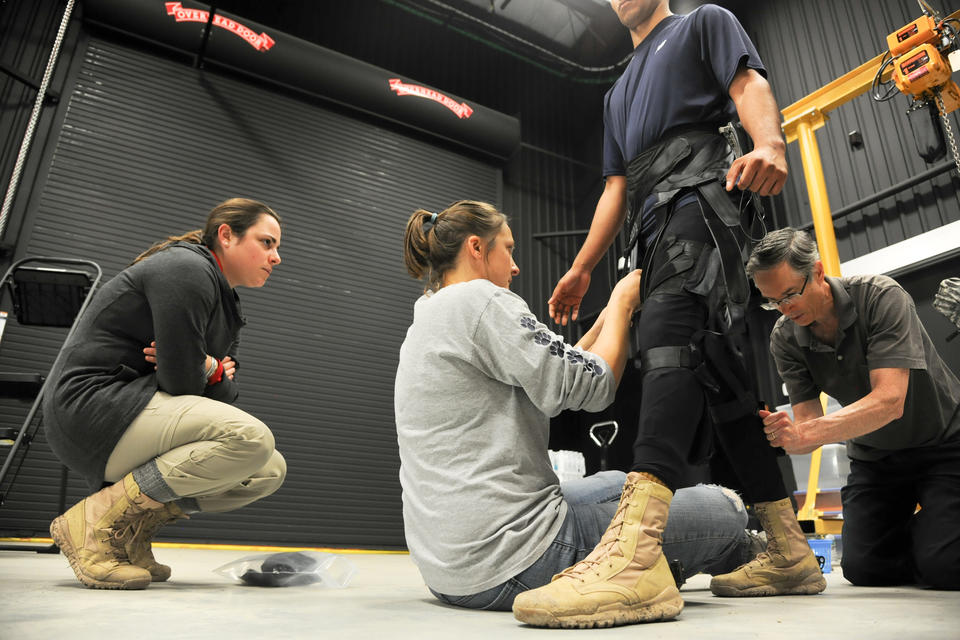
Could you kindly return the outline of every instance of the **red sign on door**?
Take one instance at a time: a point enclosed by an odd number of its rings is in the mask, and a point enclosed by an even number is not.
[[[400,79],[389,79],[390,89],[397,92],[398,96],[414,96],[429,99],[437,102],[448,108],[461,119],[468,118],[472,115],[473,110],[467,103],[458,103],[453,99],[437,91],[424,86],[405,83]]]
[[[227,30],[242,38],[259,51],[269,50],[276,42],[266,33],[256,34],[253,30],[235,21],[216,13],[213,19],[213,25]],[[184,8],[180,2],[165,2],[167,15],[175,17],[176,22],[196,22],[207,23],[209,19],[209,12],[205,10]]]

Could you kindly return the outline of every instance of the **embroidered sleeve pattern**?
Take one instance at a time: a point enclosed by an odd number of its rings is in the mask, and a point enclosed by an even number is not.
[[[606,408],[613,400],[616,390],[615,376],[607,375],[608,365],[600,356],[571,346],[537,319],[523,300],[509,291],[496,291],[486,303],[478,318],[471,351],[474,365],[487,376],[502,383],[521,389],[530,401],[545,415],[554,416],[566,409],[596,411]]]
[[[534,342],[538,345],[548,348],[550,355],[562,359],[566,357],[567,361],[574,365],[579,365],[596,377],[604,375],[605,370],[603,366],[594,359],[586,356],[579,350],[568,345],[555,335],[538,325],[536,318],[530,315],[520,317],[521,327],[534,333]]]

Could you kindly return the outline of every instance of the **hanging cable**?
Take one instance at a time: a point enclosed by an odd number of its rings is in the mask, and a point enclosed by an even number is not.
[[[66,32],[75,2],[75,0],[68,0],[61,22],[37,95],[31,116],[28,123],[7,189],[0,213],[0,240],[3,237],[10,210],[15,197],[27,155],[31,146],[33,137],[59,53],[62,42]]]
[[[477,24],[508,40],[524,45],[551,59],[558,61],[573,69],[588,73],[603,73],[619,69],[629,61],[632,56],[632,51],[615,64],[602,67],[589,67],[564,57],[488,22],[438,0],[418,0],[442,8],[449,15],[454,15],[458,17]]]
[[[889,50],[885,55],[873,79],[871,87],[871,95],[874,101],[881,102],[887,101],[891,99],[899,93],[898,89],[894,81],[890,80],[885,84],[881,80],[886,68],[894,63],[895,59],[890,56]],[[884,87],[883,93],[879,90]]]

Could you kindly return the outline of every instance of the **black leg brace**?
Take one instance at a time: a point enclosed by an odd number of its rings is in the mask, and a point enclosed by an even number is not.
[[[776,500],[787,496],[774,449],[767,444],[756,410],[759,406],[750,386],[741,347],[744,331],[742,305],[729,301],[723,263],[700,202],[673,211],[650,250],[644,273],[647,295],[638,327],[643,385],[638,438],[635,446],[633,470],[652,472],[674,490],[687,465],[704,462],[712,451],[713,432],[737,472],[749,502]],[[739,252],[739,247],[726,249],[726,253]]]

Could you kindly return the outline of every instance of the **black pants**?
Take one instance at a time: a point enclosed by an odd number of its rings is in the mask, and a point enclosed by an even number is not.
[[[917,583],[939,589],[960,589],[960,440],[934,447],[897,451],[879,461],[851,460],[851,474],[841,493],[844,517],[842,566],[844,577],[854,584],[862,586],[879,586]],[[918,503],[922,509],[915,513]]]
[[[709,449],[711,439],[721,446],[740,480],[748,503],[779,500],[787,496],[775,451],[766,441],[759,416],[748,416],[723,424],[710,423],[705,390],[691,369],[682,368],[658,368],[647,372],[642,381],[638,437],[634,446],[634,462],[632,470],[652,473],[665,482],[672,491],[678,489],[688,464],[698,462],[696,453]],[[658,294],[655,289],[648,294],[637,326],[640,353],[655,347],[689,345],[694,334],[707,326],[710,314],[704,297],[684,291],[672,294]],[[670,237],[713,245],[697,201],[678,208],[671,217],[649,269],[654,275],[670,249]],[[721,397],[732,398],[734,393],[724,386],[720,393]]]

